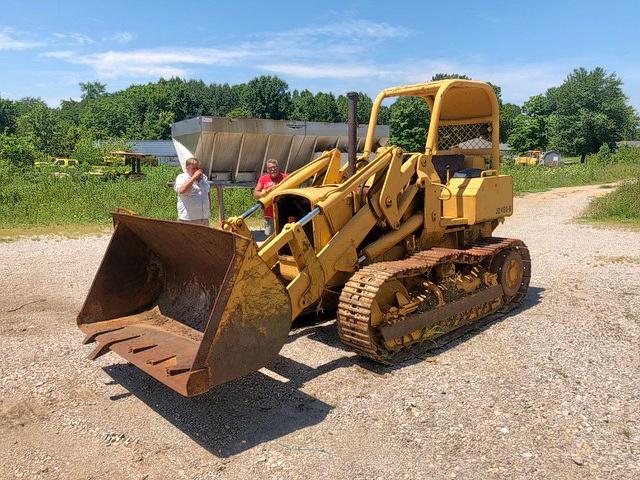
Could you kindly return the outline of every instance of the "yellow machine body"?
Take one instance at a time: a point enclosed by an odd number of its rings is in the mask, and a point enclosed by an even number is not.
[[[447,187],[452,194],[443,201],[443,217],[452,222],[459,224],[471,225],[496,219],[507,215],[511,215],[513,210],[513,182],[511,176],[487,176],[479,178],[452,178]]]
[[[544,155],[544,152],[539,150],[530,150],[524,155],[516,157],[514,161],[516,165],[531,166],[537,166],[542,163],[542,159]]]
[[[112,350],[183,395],[191,396],[267,365],[284,343],[292,321],[302,313],[337,304],[340,338],[358,353],[383,362],[401,350],[492,313],[525,290],[528,283],[528,255],[518,242],[492,238],[493,229],[513,212],[513,178],[500,174],[498,103],[490,84],[467,80],[446,80],[385,89],[374,100],[365,148],[351,177],[340,163],[341,153],[335,148],[291,174],[244,215],[224,220],[222,230],[119,214],[113,217],[117,228],[77,322],[87,335],[86,342],[98,342],[93,358]],[[371,144],[382,100],[405,95],[421,97],[432,110],[424,152],[405,152],[395,145],[379,148],[372,159]],[[274,206],[275,234],[257,248],[244,219],[269,204]],[[359,284],[371,280],[371,286]]]

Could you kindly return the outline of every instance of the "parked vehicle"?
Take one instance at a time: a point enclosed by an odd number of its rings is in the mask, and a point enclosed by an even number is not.
[[[79,166],[79,161],[75,159],[65,158],[56,158],[52,161],[38,161],[33,164],[36,169],[41,169],[42,167],[63,168],[75,168]]]

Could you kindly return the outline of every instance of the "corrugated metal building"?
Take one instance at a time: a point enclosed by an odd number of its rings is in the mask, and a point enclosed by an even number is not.
[[[316,158],[323,151],[338,148],[343,152],[347,151],[347,123],[336,123],[244,118],[238,119],[223,117],[200,116],[174,123],[172,127],[172,138],[197,158],[208,177],[218,183],[228,185],[253,185],[263,173],[267,159],[276,159],[284,172],[292,172]],[[373,150],[386,145],[389,135],[389,126],[377,125],[373,137]],[[368,125],[358,125],[356,148],[359,153],[363,151]],[[347,157],[346,152],[343,158],[346,164]]]
[[[178,156],[172,141],[170,140],[139,140],[127,142],[131,145],[131,151],[156,157],[158,160],[158,164],[179,166]]]

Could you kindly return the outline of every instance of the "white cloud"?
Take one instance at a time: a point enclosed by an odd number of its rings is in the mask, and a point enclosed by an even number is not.
[[[94,40],[90,37],[86,35],[79,33],[75,32],[73,33],[55,33],[51,34],[57,39],[58,44],[63,44],[67,46],[82,46],[94,44]]]
[[[210,48],[191,49],[187,48],[180,49],[142,49],[124,52],[120,51],[111,51],[89,54],[80,54],[74,51],[55,51],[44,53],[45,57],[61,59],[73,64],[90,66],[100,78],[134,77],[140,78],[149,77],[156,77],[187,76],[187,70],[178,65],[228,65],[234,63],[246,54],[241,50],[221,50]]]
[[[128,43],[134,39],[134,35],[132,33],[128,32],[124,31],[126,32],[117,32],[106,40],[110,40],[123,44]]]
[[[551,63],[520,62],[504,63],[496,63],[484,61],[469,62],[462,60],[455,60],[441,59],[423,63],[407,61],[395,66],[392,70],[401,73],[395,77],[398,82],[416,82],[429,80],[435,73],[461,73],[477,80],[488,81],[502,88],[503,101],[508,101],[520,103],[528,98],[562,82],[566,76],[575,66],[574,62],[562,61]]]
[[[550,64],[527,63],[495,64],[476,62],[472,63],[460,60],[436,59],[428,61],[406,59],[393,63],[364,63],[356,61],[348,61],[325,64],[299,62],[259,63],[258,68],[272,73],[307,79],[323,79],[352,80],[384,88],[396,84],[416,83],[430,80],[436,73],[461,73],[478,80],[488,81],[502,87],[504,101],[520,102],[532,95],[543,92],[549,87],[560,84],[573,65],[568,63]]]
[[[333,79],[349,79],[385,75],[380,69],[373,66],[366,66],[358,64],[314,64],[292,63],[275,63],[259,65],[257,67],[263,70],[302,78]]]
[[[44,45],[43,43],[26,39],[27,35],[22,32],[17,32],[10,28],[5,28],[0,31],[0,50],[23,50],[38,47]]]
[[[284,38],[289,38],[304,41],[307,39],[323,38],[327,40],[333,39],[348,40],[357,40],[377,38],[378,39],[386,39],[409,36],[412,31],[408,29],[395,27],[385,23],[372,22],[367,20],[359,20],[350,22],[333,22],[322,25],[310,27],[305,27],[279,32],[271,32],[258,34],[257,37]]]
[[[347,59],[365,51],[378,41],[406,36],[410,32],[386,24],[361,20],[356,22],[333,23],[328,25],[295,29],[279,32],[267,32],[254,35],[250,39],[235,45],[221,46],[217,48],[197,48],[169,47],[123,51],[111,50],[104,52],[88,53],[64,51],[56,51],[46,52],[43,56],[60,59],[73,64],[85,65],[93,69],[99,77],[106,78],[128,77],[139,78],[165,76],[187,76],[191,73],[187,67],[200,65],[253,66],[258,63],[276,64],[285,60],[295,59],[306,65],[307,77],[315,77],[313,66],[319,58]],[[134,37],[128,32],[118,32],[111,38],[115,40],[127,41]],[[346,77],[352,77],[354,73],[345,73]],[[334,73],[339,74],[337,68]]]
[[[124,50],[113,49],[91,53],[67,50],[46,52],[43,56],[90,68],[102,79],[138,79],[179,76],[190,77],[198,67],[207,66],[241,67],[285,76],[289,82],[295,84],[297,79],[304,80],[304,85],[315,84],[335,89],[359,89],[375,95],[379,90],[388,86],[427,81],[436,73],[461,73],[478,80],[489,81],[502,87],[503,101],[521,103],[529,97],[561,83],[569,72],[580,64],[587,66],[592,63],[583,59],[560,59],[554,62],[495,61],[471,52],[463,57],[423,59],[397,55],[398,60],[391,62],[380,61],[375,52],[377,48],[389,48],[387,44],[414,33],[409,30],[383,23],[363,20],[354,22],[334,22],[323,25],[273,32],[257,33],[240,42],[217,45],[213,48],[170,47]],[[109,38],[114,41],[126,42],[134,38],[129,32],[118,32]],[[631,75],[638,72],[620,71],[624,79],[636,85],[638,78]]]

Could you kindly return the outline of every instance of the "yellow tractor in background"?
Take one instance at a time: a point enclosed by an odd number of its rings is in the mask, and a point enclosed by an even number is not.
[[[225,219],[221,229],[114,213],[115,232],[77,320],[87,342],[97,342],[91,358],[113,351],[185,397],[201,394],[213,387],[269,365],[285,343],[294,318],[321,309],[336,309],[338,336],[347,347],[368,359],[387,364],[402,360],[408,354],[439,346],[515,307],[525,299],[531,273],[529,251],[521,240],[493,237],[493,231],[513,210],[513,180],[499,171],[499,107],[492,87],[483,82],[453,79],[385,89],[374,100],[363,156],[356,162],[341,166],[341,151],[331,150],[294,172],[242,216]],[[400,96],[422,97],[432,111],[424,152],[405,152],[397,146],[384,146],[371,155],[372,138],[382,100]],[[269,204],[274,206],[276,233],[259,247],[253,240],[245,219]]]
[[[526,153],[515,158],[514,163],[517,165],[535,166],[540,165],[541,157],[544,152],[537,150],[531,150],[526,152]]]
[[[516,165],[531,166],[539,166],[543,165],[548,166],[558,166],[561,162],[561,155],[556,151],[529,150],[524,154],[515,158],[514,162]]]

